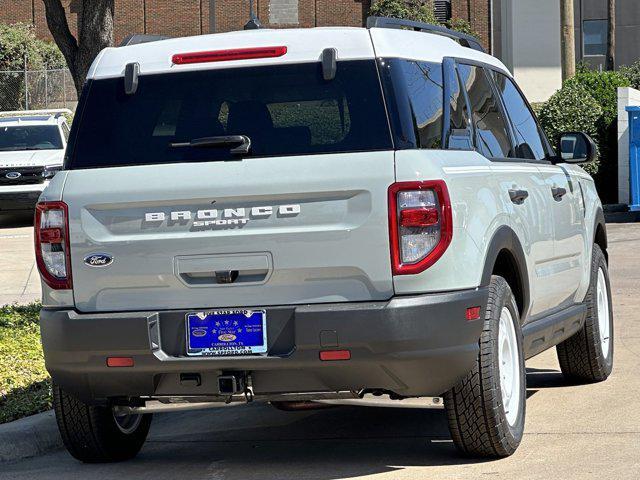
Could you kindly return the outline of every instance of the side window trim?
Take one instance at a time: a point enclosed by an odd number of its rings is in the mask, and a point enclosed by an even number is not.
[[[445,60],[452,60],[456,66],[456,71],[458,65],[464,65],[478,67],[482,68],[486,71],[491,71],[499,73],[511,78],[507,72],[495,66],[476,60],[458,57],[445,57]],[[513,133],[513,128],[510,117],[506,112],[503,102],[502,96],[495,85],[495,81],[492,75],[488,75],[491,86],[498,98],[501,111],[505,119],[512,146],[512,150],[515,150],[515,137]],[[556,155],[548,139],[527,99],[522,92],[518,84],[514,80],[513,84],[524,100],[535,120],[542,137],[547,153],[550,157]],[[487,158],[491,161],[498,162],[515,163],[553,164],[548,160],[535,160],[515,158]],[[462,88],[469,111],[471,112],[471,107],[466,89]],[[474,151],[480,153],[475,142],[475,128],[472,123],[474,146]]]

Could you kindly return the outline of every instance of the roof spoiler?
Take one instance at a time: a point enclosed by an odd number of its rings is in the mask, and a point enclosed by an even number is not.
[[[124,38],[118,46],[121,47],[140,44],[170,39],[170,36],[162,35],[135,34],[134,34],[131,34]]]
[[[441,26],[414,21],[387,17],[368,17],[366,24],[367,28],[386,28],[405,29],[444,36],[454,40],[464,47],[470,48],[481,52],[486,53],[478,38],[473,36],[449,29]]]

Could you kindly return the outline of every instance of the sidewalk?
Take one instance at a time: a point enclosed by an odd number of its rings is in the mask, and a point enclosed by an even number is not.
[[[41,289],[39,277],[35,263],[35,258],[33,246],[33,227],[18,227],[16,228],[0,228],[0,272],[2,272],[2,279],[0,283],[0,306],[7,304],[17,303],[24,304],[40,299]]]

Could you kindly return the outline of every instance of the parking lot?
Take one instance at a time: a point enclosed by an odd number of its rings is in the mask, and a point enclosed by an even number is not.
[[[615,317],[615,366],[611,378],[601,385],[567,386],[560,373],[554,350],[528,362],[528,386],[527,423],[523,443],[514,456],[504,460],[478,463],[458,456],[449,437],[443,410],[338,407],[324,410],[300,412],[281,412],[267,405],[256,405],[156,416],[148,442],[137,459],[123,464],[107,465],[84,465],[76,462],[63,450],[17,463],[0,465],[0,479],[100,479],[147,478],[156,480],[181,478],[230,479],[298,479],[321,480],[364,478],[389,479],[478,478],[611,479],[640,478],[640,322],[636,319],[640,301],[640,225],[609,225],[609,246]],[[31,230],[24,221],[0,227],[0,302],[25,301],[38,294],[37,275],[33,267]]]

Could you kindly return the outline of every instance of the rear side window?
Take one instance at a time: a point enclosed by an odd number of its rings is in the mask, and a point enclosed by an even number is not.
[[[380,60],[381,74],[387,100],[397,148],[404,149],[409,148],[442,149],[444,89],[442,64],[394,58]]]
[[[490,82],[483,68],[479,67],[460,64],[458,68],[461,82],[466,86],[470,104],[472,120],[475,128],[477,149],[485,156],[491,158],[506,158],[510,156],[512,146],[505,119],[500,108],[499,103]]]
[[[259,67],[252,67],[140,76],[138,91],[133,95],[125,95],[122,78],[90,80],[73,146],[66,168],[92,168],[131,165],[224,160],[234,159],[228,146],[203,148],[177,148],[171,144],[189,142],[194,139],[229,135],[247,135],[251,140],[250,156],[278,156],[384,150],[391,150],[393,146],[375,62],[371,60],[339,62],[335,80],[324,81],[319,63]]]

